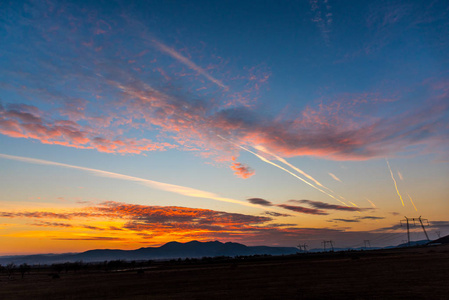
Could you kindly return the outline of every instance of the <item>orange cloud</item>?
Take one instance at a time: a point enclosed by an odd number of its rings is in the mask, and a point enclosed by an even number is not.
[[[248,166],[244,164],[237,162],[235,157],[233,157],[232,160],[234,161],[230,167],[233,171],[234,169],[234,174],[244,179],[245,179],[249,178],[255,174],[255,171],[253,170]]]

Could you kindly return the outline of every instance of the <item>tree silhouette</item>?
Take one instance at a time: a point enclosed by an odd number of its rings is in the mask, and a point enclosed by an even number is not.
[[[7,264],[5,268],[6,270],[7,276],[8,274],[8,279],[12,279],[11,278],[15,271],[16,265],[14,263],[11,263]]]
[[[21,278],[23,279],[25,273],[30,271],[31,267],[32,266],[27,265],[29,264],[24,263],[20,265],[18,269],[21,274]]]

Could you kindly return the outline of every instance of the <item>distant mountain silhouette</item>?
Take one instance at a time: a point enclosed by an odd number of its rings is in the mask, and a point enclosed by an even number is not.
[[[432,245],[445,244],[449,244],[449,235],[442,237],[438,239],[427,243],[427,244]]]
[[[86,262],[97,262],[115,260],[145,260],[164,259],[187,258],[200,258],[205,257],[228,256],[232,257],[236,256],[259,255],[285,255],[298,253],[298,248],[292,247],[246,246],[242,244],[229,242],[223,243],[218,241],[208,242],[191,241],[186,243],[170,242],[160,247],[149,247],[132,250],[125,250],[103,249],[91,250],[80,253],[58,254],[49,254],[18,256],[6,256],[0,257],[0,264],[6,264],[12,262],[19,264],[23,263],[34,264],[46,264],[81,261]]]

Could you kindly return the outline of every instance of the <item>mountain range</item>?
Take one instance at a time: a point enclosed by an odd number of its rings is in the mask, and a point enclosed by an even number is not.
[[[13,256],[0,256],[0,264],[5,265],[9,263],[15,263],[16,265],[24,263],[31,264],[49,264],[81,261],[86,263],[91,262],[99,262],[117,260],[137,261],[148,260],[165,260],[183,258],[195,258],[225,256],[232,257],[239,256],[262,255],[287,255],[306,252],[294,247],[247,246],[242,244],[230,242],[224,243],[217,241],[205,242],[191,241],[186,243],[174,242],[170,242],[159,247],[145,247],[134,250],[100,249],[90,250],[80,253],[48,254],[27,255]],[[352,250],[353,251],[399,248],[411,246],[420,246],[428,244],[444,244],[449,243],[449,235],[431,242],[425,240],[411,242],[410,244],[406,243],[395,246],[380,247],[340,248],[334,248],[335,252]],[[324,252],[323,248],[317,248],[306,251],[309,252]]]
[[[186,243],[171,242],[159,247],[146,247],[134,250],[126,250],[104,249],[91,250],[80,253],[50,254],[27,255],[17,256],[4,256],[0,257],[0,264],[14,263],[17,264],[25,263],[30,264],[47,264],[82,261],[85,262],[98,262],[116,260],[162,260],[180,258],[200,258],[205,257],[228,256],[232,257],[237,256],[262,255],[283,255],[294,254],[300,251],[294,247],[246,246],[242,244],[230,242],[224,243],[218,241],[208,242],[191,241]]]

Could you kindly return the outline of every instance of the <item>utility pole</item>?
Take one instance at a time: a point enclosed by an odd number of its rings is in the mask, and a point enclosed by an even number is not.
[[[405,215],[405,220],[401,220],[400,223],[402,227],[402,222],[405,221],[406,221],[407,229],[408,246],[410,246],[410,238],[409,223],[409,217],[408,219]]]
[[[370,242],[370,240],[364,240],[365,250],[367,250],[367,244],[370,248],[371,247]]]

